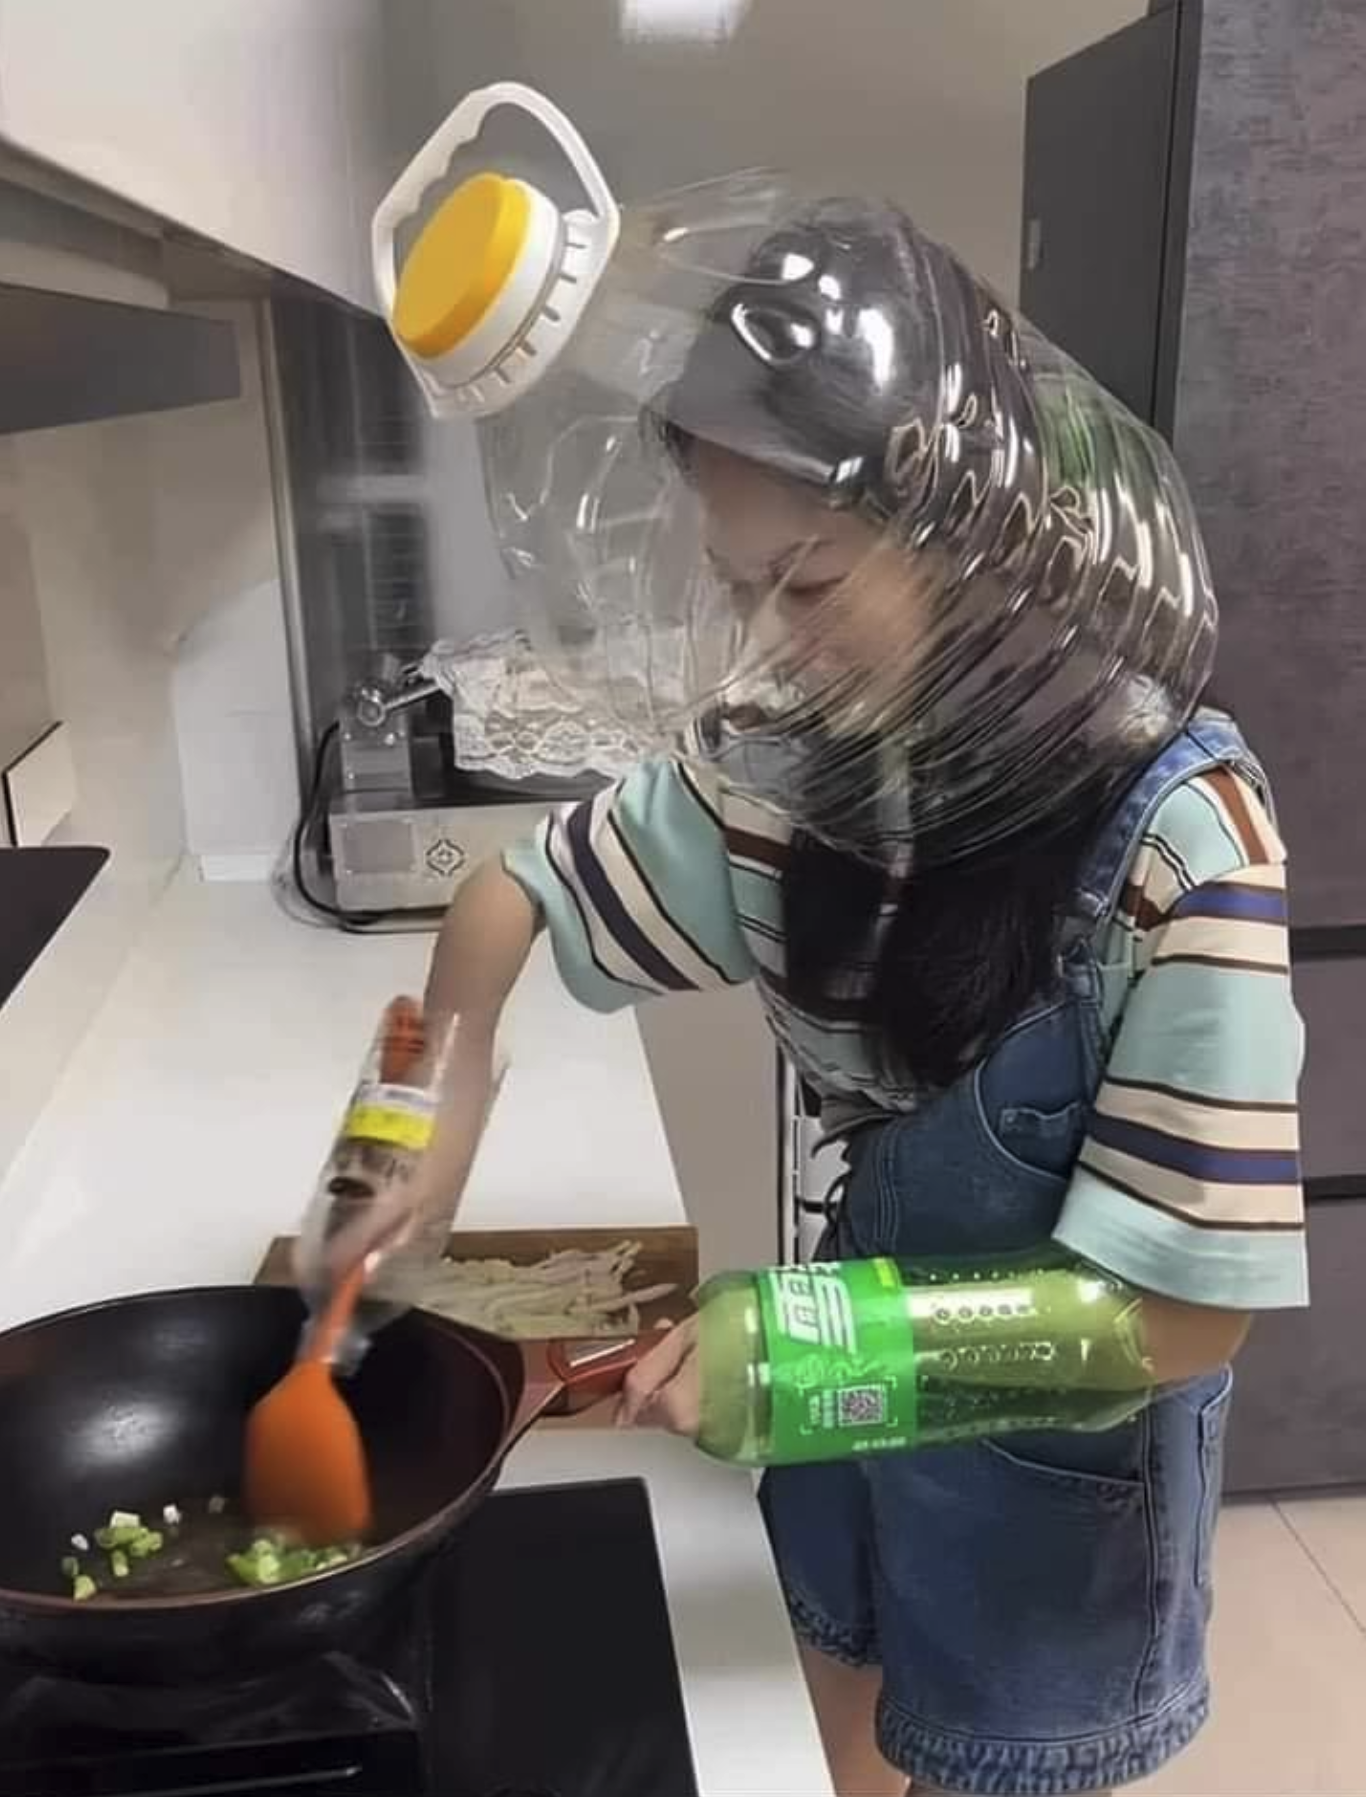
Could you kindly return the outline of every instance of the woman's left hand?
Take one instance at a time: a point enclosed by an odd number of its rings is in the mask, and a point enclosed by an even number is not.
[[[659,1427],[694,1440],[700,1427],[700,1387],[697,1354],[697,1318],[693,1318],[667,1331],[657,1347],[653,1348],[628,1375],[617,1407],[616,1422],[621,1428],[639,1425]]]

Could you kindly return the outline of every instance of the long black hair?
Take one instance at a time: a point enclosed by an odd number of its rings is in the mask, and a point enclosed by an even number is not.
[[[782,876],[783,997],[813,1019],[857,1024],[872,1041],[884,1078],[924,1089],[944,1088],[970,1069],[1056,979],[1060,928],[1074,907],[1084,858],[1118,792],[1111,767],[1089,782],[1063,783],[1065,802],[1045,794],[1038,805],[1024,808],[1030,824],[977,850],[939,858],[932,842],[920,842],[910,874],[894,874],[881,859],[835,846],[808,829],[797,828],[789,845]],[[689,466],[693,444],[677,426],[657,419],[650,425],[679,466]]]
[[[810,1016],[857,1022],[875,1042],[885,1076],[923,1088],[944,1088],[970,1068],[1055,979],[1061,925],[1074,905],[1083,858],[1100,825],[1107,801],[1098,797],[1089,804],[1071,804],[1067,815],[973,854],[925,867],[889,892],[887,869],[798,831],[791,845],[782,881],[783,924],[786,952],[785,996]],[[842,975],[871,959],[871,976],[858,998],[849,999]],[[883,904],[894,903],[887,927],[877,932]]]

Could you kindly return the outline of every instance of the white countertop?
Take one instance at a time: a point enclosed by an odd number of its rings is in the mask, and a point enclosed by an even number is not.
[[[186,873],[172,885],[0,1188],[0,1326],[119,1292],[250,1279],[270,1237],[295,1226],[381,1008],[396,991],[421,991],[430,944],[426,936],[349,937],[286,919],[262,885],[203,885]],[[642,1433],[578,1430],[533,1434],[508,1459],[506,1482],[522,1484],[640,1476],[649,1484],[701,1790],[705,1797],[828,1797],[830,1788],[749,1479],[676,1442]],[[562,991],[544,948],[538,948],[508,1015],[511,1066],[460,1216],[470,1227],[637,1226],[680,1222],[684,1211],[636,1023],[628,1013],[605,1019],[578,1009]]]
[[[0,1189],[0,1325],[116,1292],[250,1279],[272,1235],[292,1231],[312,1190],[382,1007],[395,992],[421,992],[432,939],[426,935],[351,936],[298,924],[280,911],[263,885],[202,883],[184,873],[167,893]],[[683,1222],[682,1201],[636,1023],[629,1012],[600,1018],[575,1005],[562,990],[545,945],[538,945],[508,1013],[506,1036],[511,1062],[459,1218],[467,1227],[637,1226]]]

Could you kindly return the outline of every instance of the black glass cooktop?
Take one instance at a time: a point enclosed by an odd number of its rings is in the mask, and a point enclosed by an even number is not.
[[[402,1797],[697,1797],[649,1502],[642,1482],[617,1482],[508,1493],[485,1502],[378,1634],[355,1646],[354,1657],[332,1656],[264,1685],[140,1693],[78,1687],[0,1674],[0,1792],[5,1797]]]
[[[108,849],[72,846],[23,849],[0,847],[0,1004],[6,1001],[64,923],[71,911],[109,858]],[[6,843],[5,795],[0,782],[0,844]]]

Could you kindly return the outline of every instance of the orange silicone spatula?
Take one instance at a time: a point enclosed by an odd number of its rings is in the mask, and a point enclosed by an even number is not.
[[[352,1411],[334,1383],[333,1364],[365,1285],[366,1269],[362,1263],[338,1282],[327,1306],[304,1341],[294,1367],[252,1408],[246,1429],[244,1494],[248,1512],[258,1526],[284,1528],[310,1546],[338,1545],[362,1538],[371,1524],[371,1497],[367,1463],[360,1431]]]
[[[304,1337],[294,1366],[255,1406],[248,1418],[245,1447],[245,1499],[251,1518],[260,1527],[283,1527],[312,1547],[340,1544],[362,1537],[371,1522],[371,1495],[364,1447],[356,1420],[334,1381],[334,1361],[347,1335],[377,1244],[372,1244],[370,1253],[336,1283],[326,1307]],[[387,1006],[380,1034],[377,1073],[382,1082],[400,1082],[411,1077],[424,1051],[425,1029],[421,1007],[411,998],[397,998]]]

